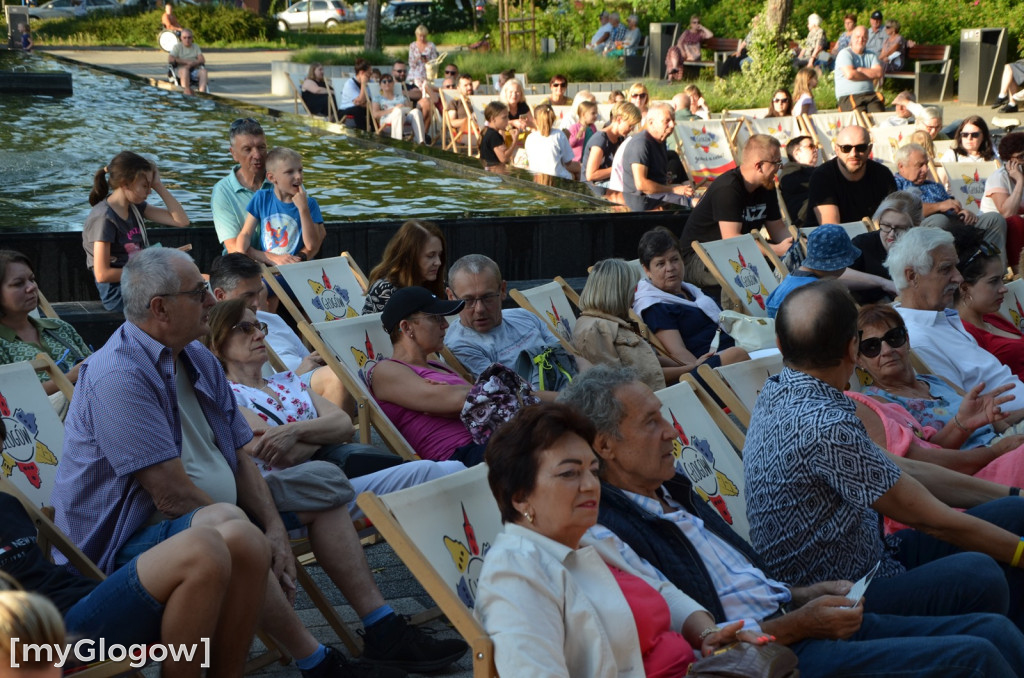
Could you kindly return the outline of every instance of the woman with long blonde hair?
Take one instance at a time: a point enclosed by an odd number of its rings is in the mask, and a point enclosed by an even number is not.
[[[526,139],[525,146],[531,171],[567,179],[578,178],[581,164],[573,159],[573,152],[568,137],[553,127],[557,117],[551,105],[546,102],[536,107],[535,114],[536,129]]]

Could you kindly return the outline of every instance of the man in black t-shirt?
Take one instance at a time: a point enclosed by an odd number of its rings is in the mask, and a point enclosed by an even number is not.
[[[694,191],[691,184],[668,184],[668,158],[665,141],[675,128],[674,114],[670,104],[652,104],[648,111],[646,127],[623,151],[623,194],[641,194],[669,202],[680,204],[687,204]]]
[[[692,241],[708,242],[735,237],[766,227],[771,235],[773,251],[782,256],[793,243],[782,218],[774,185],[775,176],[782,164],[780,142],[773,137],[758,134],[751,137],[744,146],[742,165],[723,174],[712,183],[707,192],[690,215],[682,231],[681,241],[685,265],[685,280],[700,287],[711,288],[719,285],[692,249]]]
[[[870,159],[871,145],[868,130],[858,126],[849,126],[840,131],[834,143],[836,157],[817,168],[811,176],[809,191],[807,215],[804,225],[808,227],[828,223],[845,223],[871,217],[882,200],[897,189],[893,174],[882,165]]]

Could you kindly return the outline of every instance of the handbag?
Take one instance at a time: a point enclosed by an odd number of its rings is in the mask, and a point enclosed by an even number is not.
[[[510,420],[523,407],[539,403],[540,399],[534,394],[531,384],[514,371],[498,363],[494,363],[484,370],[468,393],[459,417],[470,433],[474,443],[485,444],[496,429]]]
[[[534,389],[544,391],[559,391],[572,382],[573,376],[578,373],[578,368],[574,357],[559,344],[545,347],[535,354],[524,348],[517,357],[514,370],[518,375],[531,384]]]
[[[776,643],[760,645],[739,642],[725,646],[709,656],[702,658],[690,665],[686,676],[696,678],[799,678],[798,659],[797,655],[787,647]]]
[[[750,316],[735,311],[725,310],[720,313],[720,326],[735,340],[736,344],[748,352],[776,347],[775,324],[775,319]]]

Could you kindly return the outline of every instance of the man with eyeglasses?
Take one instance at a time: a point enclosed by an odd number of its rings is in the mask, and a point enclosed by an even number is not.
[[[1006,262],[1006,246],[1007,226],[1005,218],[997,212],[986,212],[978,215],[968,210],[939,183],[930,178],[927,153],[920,144],[910,143],[899,148],[893,157],[899,171],[895,178],[897,187],[901,190],[916,190],[921,194],[924,217],[920,226],[931,226],[948,229],[961,224],[976,227],[985,233],[985,239],[1000,251],[1004,266]]]
[[[836,157],[822,164],[812,174],[808,191],[808,206],[805,226],[815,226],[826,223],[845,223],[871,216],[884,197],[897,189],[892,173],[884,166],[870,159],[871,143],[868,131],[864,127],[850,126],[840,130],[833,144]]]
[[[502,303],[506,297],[506,283],[502,278],[498,265],[490,258],[480,254],[474,254],[461,257],[450,268],[447,295],[450,300],[466,301],[458,322],[450,325],[445,335],[445,344],[466,368],[477,376],[493,363],[498,363],[515,370],[517,360],[523,351],[535,356],[548,347],[560,345],[558,339],[535,314],[520,308],[502,310]]]
[[[205,66],[205,59],[199,47],[194,42],[194,35],[190,29],[182,29],[179,41],[171,50],[168,57],[168,63],[177,73],[179,83],[186,95],[193,95],[192,84],[193,79],[197,82],[200,92],[207,92],[208,75]]]
[[[778,140],[767,135],[752,135],[743,148],[743,164],[717,177],[683,226],[681,237],[686,282],[714,291],[719,285],[692,248],[692,241],[707,242],[737,237],[764,227],[768,229],[772,241],[771,248],[780,256],[786,254],[793,242],[782,217],[775,188],[775,177],[782,164],[781,147]]]
[[[288,516],[279,515],[268,486],[250,457],[256,453],[253,432],[239,410],[220,363],[197,339],[210,332],[209,317],[214,301],[201,274],[188,255],[170,248],[149,248],[130,260],[122,278],[126,323],[84,364],[78,386],[82,390],[69,411],[64,453],[53,494],[58,523],[74,542],[107,573],[173,535],[202,527],[218,529],[219,537],[210,547],[232,549],[237,529],[224,523],[248,521],[246,513],[261,527],[266,540],[248,548],[250,557],[271,555],[260,625],[293,656],[304,678],[373,676],[403,678],[405,668],[419,672],[435,671],[458,659],[467,650],[464,642],[426,638],[393,612],[376,587],[347,510],[305,511]],[[307,525],[323,568],[362,618],[365,629],[364,658],[380,664],[374,671],[348,663],[338,652],[317,642],[294,611],[296,565],[283,518]],[[235,651],[245,657],[248,641]]]
[[[836,58],[834,72],[836,97],[840,111],[859,110],[869,112],[884,112],[884,105],[874,87],[874,82],[883,76],[883,68],[878,59],[877,54],[866,49],[867,39],[867,28],[858,25],[851,33],[850,46],[840,51]]]
[[[234,120],[229,129],[229,153],[236,164],[228,174],[214,185],[211,196],[211,210],[218,239],[222,244],[226,241],[236,239],[245,221],[248,204],[257,191],[264,189],[272,189],[272,185],[266,178],[267,141],[261,124],[252,117]],[[259,229],[254,234],[250,253],[263,264],[274,265],[259,246]]]

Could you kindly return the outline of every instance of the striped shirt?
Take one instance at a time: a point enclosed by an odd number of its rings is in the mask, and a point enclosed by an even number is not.
[[[699,554],[712,580],[727,618],[718,622],[744,620],[746,630],[760,630],[758,622],[778,612],[779,607],[791,601],[790,589],[784,584],[769,578],[766,574],[752,564],[744,555],[706,528],[700,518],[689,513],[663,490],[661,494],[672,510],[666,512],[658,500],[623,490],[624,494],[642,509],[676,525]],[[597,524],[586,533],[595,539],[613,539],[624,559],[640,573],[662,580],[668,580],[664,575],[603,525]]]
[[[129,538],[150,519],[155,510],[152,498],[132,475],[138,471],[181,456],[182,435],[172,350],[127,321],[116,331],[106,344],[83,363],[65,425],[64,453],[59,465],[52,500],[56,513],[56,524],[107,574],[114,570],[115,556]],[[190,375],[198,402],[212,430],[217,446],[233,471],[238,472],[236,450],[252,439],[252,432],[238,410],[220,364],[209,350],[194,340],[178,356]]]

